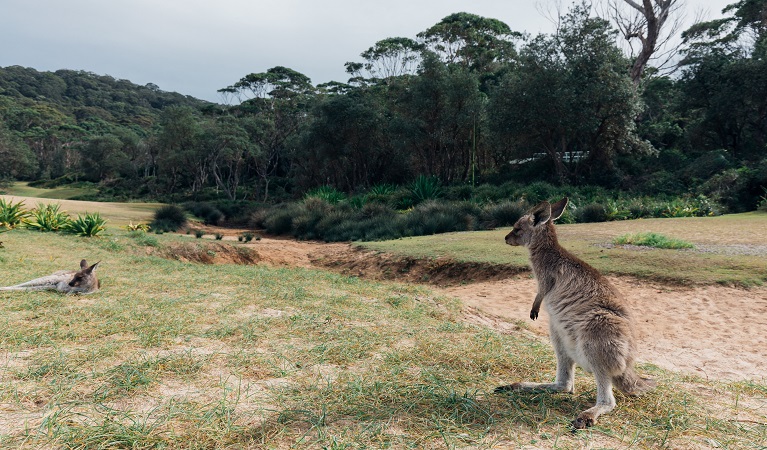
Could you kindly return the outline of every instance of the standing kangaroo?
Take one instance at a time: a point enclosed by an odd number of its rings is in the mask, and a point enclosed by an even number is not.
[[[528,247],[532,268],[539,287],[529,317],[536,320],[542,302],[550,318],[550,336],[557,359],[557,372],[555,383],[520,382],[496,388],[496,392],[543,390],[572,393],[574,389],[574,375],[575,363],[595,375],[597,386],[596,405],[580,413],[572,423],[576,430],[592,426],[600,415],[612,411],[616,404],[612,390],[613,384],[626,395],[637,396],[653,388],[656,384],[653,380],[639,377],[634,370],[635,351],[634,322],[632,316],[620,294],[598,271],[560,246],[553,221],[560,217],[568,202],[567,197],[552,205],[547,202],[540,203],[515,223],[513,229],[504,239],[508,245]]]
[[[12,286],[0,287],[0,291],[24,291],[47,290],[54,290],[65,293],[74,293],[89,294],[98,291],[100,284],[96,276],[95,271],[100,262],[95,263],[89,267],[85,259],[80,262],[80,271],[58,271],[50,275]]]

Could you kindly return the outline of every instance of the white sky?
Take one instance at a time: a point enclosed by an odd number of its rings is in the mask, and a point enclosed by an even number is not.
[[[343,64],[348,61],[361,61],[360,54],[382,38],[401,36],[413,38],[451,13],[467,12],[504,21],[514,30],[534,35],[552,32],[553,24],[538,11],[552,9],[545,0],[411,0],[170,0],[0,0],[0,67],[19,65],[45,71],[64,69],[83,70],[129,80],[137,84],[155,83],[162,89],[217,102],[222,101],[216,90],[230,85],[249,73],[261,72],[278,65],[289,67],[310,77],[315,84],[331,81],[348,81]],[[719,17],[721,9],[736,0],[685,0],[688,22],[701,10],[707,19]],[[569,0],[563,0],[566,9]]]

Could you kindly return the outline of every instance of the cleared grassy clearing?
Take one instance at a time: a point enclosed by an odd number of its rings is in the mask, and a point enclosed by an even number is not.
[[[68,186],[64,186],[50,189],[33,187],[26,182],[14,182],[10,187],[3,189],[7,195],[11,195],[25,197],[46,198],[51,199],[69,199],[78,196],[97,192],[95,188],[84,188]]]
[[[585,224],[557,225],[560,244],[604,273],[633,276],[677,283],[759,285],[767,281],[767,256],[756,254],[730,254],[721,250],[731,247],[767,248],[767,215],[762,212],[703,218],[652,219]],[[504,238],[510,228],[491,231],[456,233],[417,237],[381,242],[367,242],[359,244],[365,248],[420,258],[446,257],[460,261],[506,264],[517,267],[528,267],[528,254],[526,249],[504,245]],[[689,250],[650,249],[644,250],[609,246],[617,236],[639,232],[653,232],[692,243],[696,246],[717,246],[711,253]]]
[[[641,368],[661,382],[658,390],[639,400],[618,396],[619,407],[590,431],[572,434],[568,422],[595,398],[593,378],[579,372],[575,396],[543,394],[501,396],[492,394],[493,387],[516,380],[549,378],[555,369],[550,348],[522,331],[505,334],[461,322],[459,304],[420,286],[367,281],[315,270],[229,265],[207,266],[170,261],[150,256],[126,233],[91,239],[16,230],[4,234],[5,249],[0,250],[1,284],[13,283],[75,265],[80,258],[103,261],[100,269],[103,291],[89,296],[63,296],[52,293],[2,293],[0,301],[0,446],[16,448],[437,448],[706,448],[758,448],[767,442],[767,419],[764,408],[767,386],[751,383],[723,384],[682,376],[649,366]],[[162,234],[156,237],[161,246],[184,239]]]
[[[99,212],[102,217],[108,220],[107,227],[117,227],[126,225],[130,222],[148,222],[152,220],[154,211],[164,205],[160,203],[132,203],[100,202],[80,201],[51,198],[43,198],[14,195],[0,195],[0,197],[15,203],[23,201],[25,209],[34,209],[39,203],[48,204],[60,204],[62,210],[74,216],[78,214],[93,213]]]

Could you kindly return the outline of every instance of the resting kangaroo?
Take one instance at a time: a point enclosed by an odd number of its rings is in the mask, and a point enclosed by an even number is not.
[[[528,247],[532,268],[538,284],[538,290],[530,314],[531,319],[536,320],[542,302],[550,318],[550,334],[557,360],[556,379],[554,383],[520,382],[497,388],[495,392],[542,390],[573,393],[574,387],[574,373],[575,363],[595,375],[597,386],[597,405],[580,413],[572,423],[576,430],[592,426],[600,415],[612,411],[616,404],[612,391],[613,384],[627,395],[637,396],[653,388],[656,384],[653,380],[639,377],[634,370],[635,346],[633,318],[620,294],[599,272],[560,246],[553,221],[560,217],[569,199],[564,198],[553,205],[543,202],[519,219],[505,239],[508,245]]]
[[[58,271],[50,275],[12,286],[0,287],[0,291],[23,291],[46,290],[54,290],[65,293],[74,293],[89,294],[97,291],[100,287],[100,283],[96,276],[95,271],[100,262],[98,262],[89,267],[85,259],[80,262],[80,271]]]

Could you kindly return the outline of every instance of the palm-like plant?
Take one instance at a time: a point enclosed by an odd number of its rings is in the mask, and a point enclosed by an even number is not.
[[[25,222],[26,227],[40,231],[53,232],[62,230],[70,221],[68,213],[60,210],[60,204],[48,204],[38,203],[37,208],[31,211],[31,219]]]
[[[24,219],[30,216],[30,212],[23,207],[23,201],[14,204],[11,200],[7,201],[4,199],[0,198],[0,232],[9,230],[15,227],[24,221]]]
[[[65,231],[82,236],[89,237],[97,236],[100,233],[105,230],[105,226],[106,220],[101,217],[99,213],[90,214],[86,212],[84,216],[80,215],[75,219],[69,221],[64,227]]]

